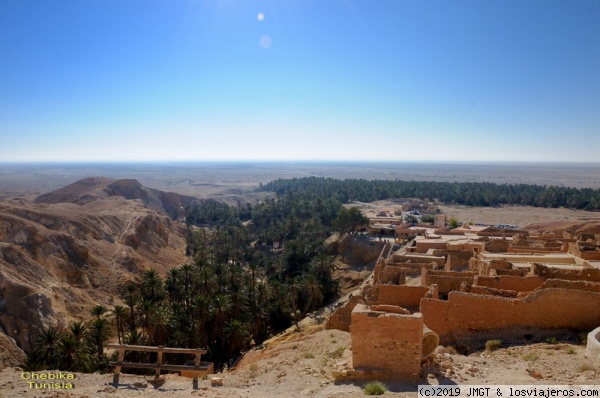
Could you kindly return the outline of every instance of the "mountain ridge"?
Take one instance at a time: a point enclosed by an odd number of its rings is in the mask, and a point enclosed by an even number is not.
[[[186,195],[182,195],[172,192],[167,192],[143,186],[137,179],[115,179],[104,177],[89,177],[77,181],[62,188],[39,196],[35,198],[34,202],[40,204],[74,203],[81,205],[86,204],[98,199],[114,196],[119,196],[130,200],[139,199],[148,207],[157,211],[166,213],[173,219],[184,216],[184,208],[199,199]]]
[[[185,263],[186,228],[184,224],[176,219],[183,206],[196,198],[160,191],[142,186],[137,180],[115,180],[102,177],[93,177],[78,181],[56,191],[39,196],[33,201],[18,199],[0,199],[0,331],[14,340],[19,348],[28,352],[41,331],[50,326],[65,328],[72,320],[88,320],[91,306],[100,304],[110,307],[120,304],[118,286],[129,280],[138,280],[145,270],[154,269],[163,275],[172,267]],[[10,339],[3,339],[3,345],[10,345]]]

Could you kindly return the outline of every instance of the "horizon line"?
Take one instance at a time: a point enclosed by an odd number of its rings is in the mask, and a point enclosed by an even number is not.
[[[541,161],[519,160],[386,160],[382,159],[378,160],[342,160],[338,159],[334,160],[320,159],[292,159],[288,160],[278,159],[243,159],[239,160],[225,159],[219,160],[38,160],[34,161],[28,160],[20,160],[0,161],[0,165],[147,165],[170,164],[444,164],[467,165],[493,165],[497,164],[502,165],[515,164],[538,165],[583,165],[596,166],[600,167],[600,161],[596,162],[586,161]]]

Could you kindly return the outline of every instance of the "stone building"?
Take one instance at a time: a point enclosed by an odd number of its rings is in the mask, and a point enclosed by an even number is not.
[[[415,380],[419,378],[421,366],[439,343],[454,345],[467,352],[482,348],[488,338],[502,338],[508,341],[576,330],[588,332],[600,325],[600,264],[595,255],[598,248],[596,237],[529,236],[525,234],[506,235],[503,231],[476,229],[463,228],[463,234],[437,234],[428,230],[414,238],[412,253],[405,248],[388,256],[380,256],[372,276],[357,295],[336,311],[328,321],[327,327],[348,330],[352,333],[353,370],[337,378],[386,379]],[[592,252],[588,259],[577,254]]]

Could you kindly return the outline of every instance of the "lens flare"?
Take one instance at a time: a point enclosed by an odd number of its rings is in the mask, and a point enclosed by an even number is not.
[[[260,39],[260,45],[262,48],[267,49],[271,47],[272,41],[269,35],[263,35]]]

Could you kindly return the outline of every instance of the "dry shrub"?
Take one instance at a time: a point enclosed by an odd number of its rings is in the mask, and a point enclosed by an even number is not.
[[[486,351],[490,352],[495,350],[499,348],[501,346],[502,342],[501,340],[497,339],[493,340],[488,340],[485,345],[485,347]]]
[[[383,395],[388,389],[386,385],[379,381],[373,381],[375,382],[370,382],[365,385],[363,389],[364,393],[367,395]]]

